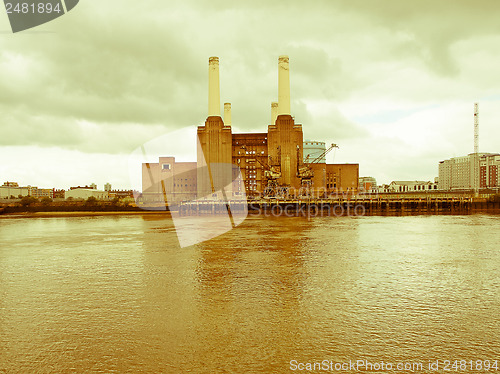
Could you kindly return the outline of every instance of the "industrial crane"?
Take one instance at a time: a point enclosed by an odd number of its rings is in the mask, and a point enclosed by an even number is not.
[[[267,181],[266,186],[264,193],[265,196],[275,196],[278,186],[278,180],[281,176],[280,167],[278,166],[270,166],[264,163],[257,159],[257,161],[264,169],[264,177]]]
[[[275,196],[278,189],[278,180],[281,176],[280,167],[278,166],[271,166],[266,163],[261,161],[258,156],[254,159],[263,167],[264,171],[263,175],[267,182],[266,187],[264,191],[264,196]],[[240,149],[246,149],[246,145],[242,145]],[[270,155],[269,158],[272,160]]]
[[[319,162],[323,158],[334,148],[339,148],[337,144],[332,143],[329,147],[318,156],[310,162],[308,162],[309,155],[306,156],[306,160],[302,166],[297,165],[297,177],[301,179],[301,183],[302,187],[308,189],[311,187],[314,174],[313,170],[311,169],[311,165]]]

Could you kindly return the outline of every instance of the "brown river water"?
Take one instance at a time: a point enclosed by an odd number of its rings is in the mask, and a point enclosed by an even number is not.
[[[487,364],[491,372],[500,372],[500,216],[488,215],[452,216],[357,217],[249,217],[237,228],[213,239],[190,247],[180,248],[172,220],[159,215],[34,218],[0,218],[0,373],[282,373],[307,372],[308,366],[315,372],[446,372],[446,359],[451,372],[484,372]],[[380,365],[373,367],[340,367],[350,361]],[[438,366],[431,369],[428,365],[437,361]]]

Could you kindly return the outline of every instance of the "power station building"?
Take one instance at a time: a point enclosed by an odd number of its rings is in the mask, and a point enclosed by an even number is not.
[[[219,57],[209,58],[209,83],[208,116],[204,124],[197,129],[197,162],[177,164],[173,157],[161,157],[158,163],[143,163],[143,196],[164,195],[170,203],[193,198],[203,198],[214,194],[224,186],[228,198],[240,195],[244,192],[247,196],[261,196],[271,184],[293,191],[300,191],[307,179],[309,189],[320,191],[325,195],[340,192],[358,192],[359,164],[327,164],[324,156],[318,158],[325,149],[325,144],[321,142],[304,141],[302,125],[296,123],[290,108],[290,73],[288,56],[280,56],[278,62],[278,102],[271,103],[271,122],[267,127],[267,131],[258,133],[232,133],[231,103],[224,103],[224,120],[221,115],[219,72]],[[236,177],[241,172],[241,183],[231,183]],[[233,165],[228,170],[216,165]],[[175,169],[182,170],[181,174],[176,173]],[[217,185],[217,181],[225,181],[221,185]]]

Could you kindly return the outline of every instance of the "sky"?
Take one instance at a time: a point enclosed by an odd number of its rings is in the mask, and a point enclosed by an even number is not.
[[[277,101],[278,57],[287,54],[290,58],[291,110],[296,122],[303,124],[304,138],[338,144],[340,148],[328,154],[327,162],[360,164],[360,176],[374,176],[379,184],[399,180],[433,180],[438,174],[438,161],[473,152],[473,104],[478,101],[480,110],[479,149],[483,152],[500,152],[500,29],[498,1],[402,1],[398,0],[344,1],[211,1],[119,0],[96,1],[82,0],[71,12],[36,28],[13,34],[4,9],[0,14],[0,183],[7,181],[46,188],[59,188],[96,183],[101,190],[107,181],[118,189],[130,188],[130,155],[147,142],[202,125],[207,117],[208,96],[208,58],[217,55],[220,60],[221,110],[223,102],[232,102],[233,131],[266,132],[271,118],[270,102]],[[164,156],[174,155],[180,145],[185,152],[178,158],[195,161],[195,139],[180,137],[172,148],[166,143]]]

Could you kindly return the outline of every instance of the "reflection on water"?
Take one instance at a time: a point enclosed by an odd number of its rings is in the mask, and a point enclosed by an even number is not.
[[[311,362],[325,360],[341,361],[361,359],[391,361],[446,359],[499,359],[500,309],[499,243],[500,220],[494,216],[343,217],[305,218],[250,217],[239,228],[196,246],[180,249],[172,222],[163,216],[139,216],[0,219],[0,371],[11,372],[290,372],[290,361]]]

